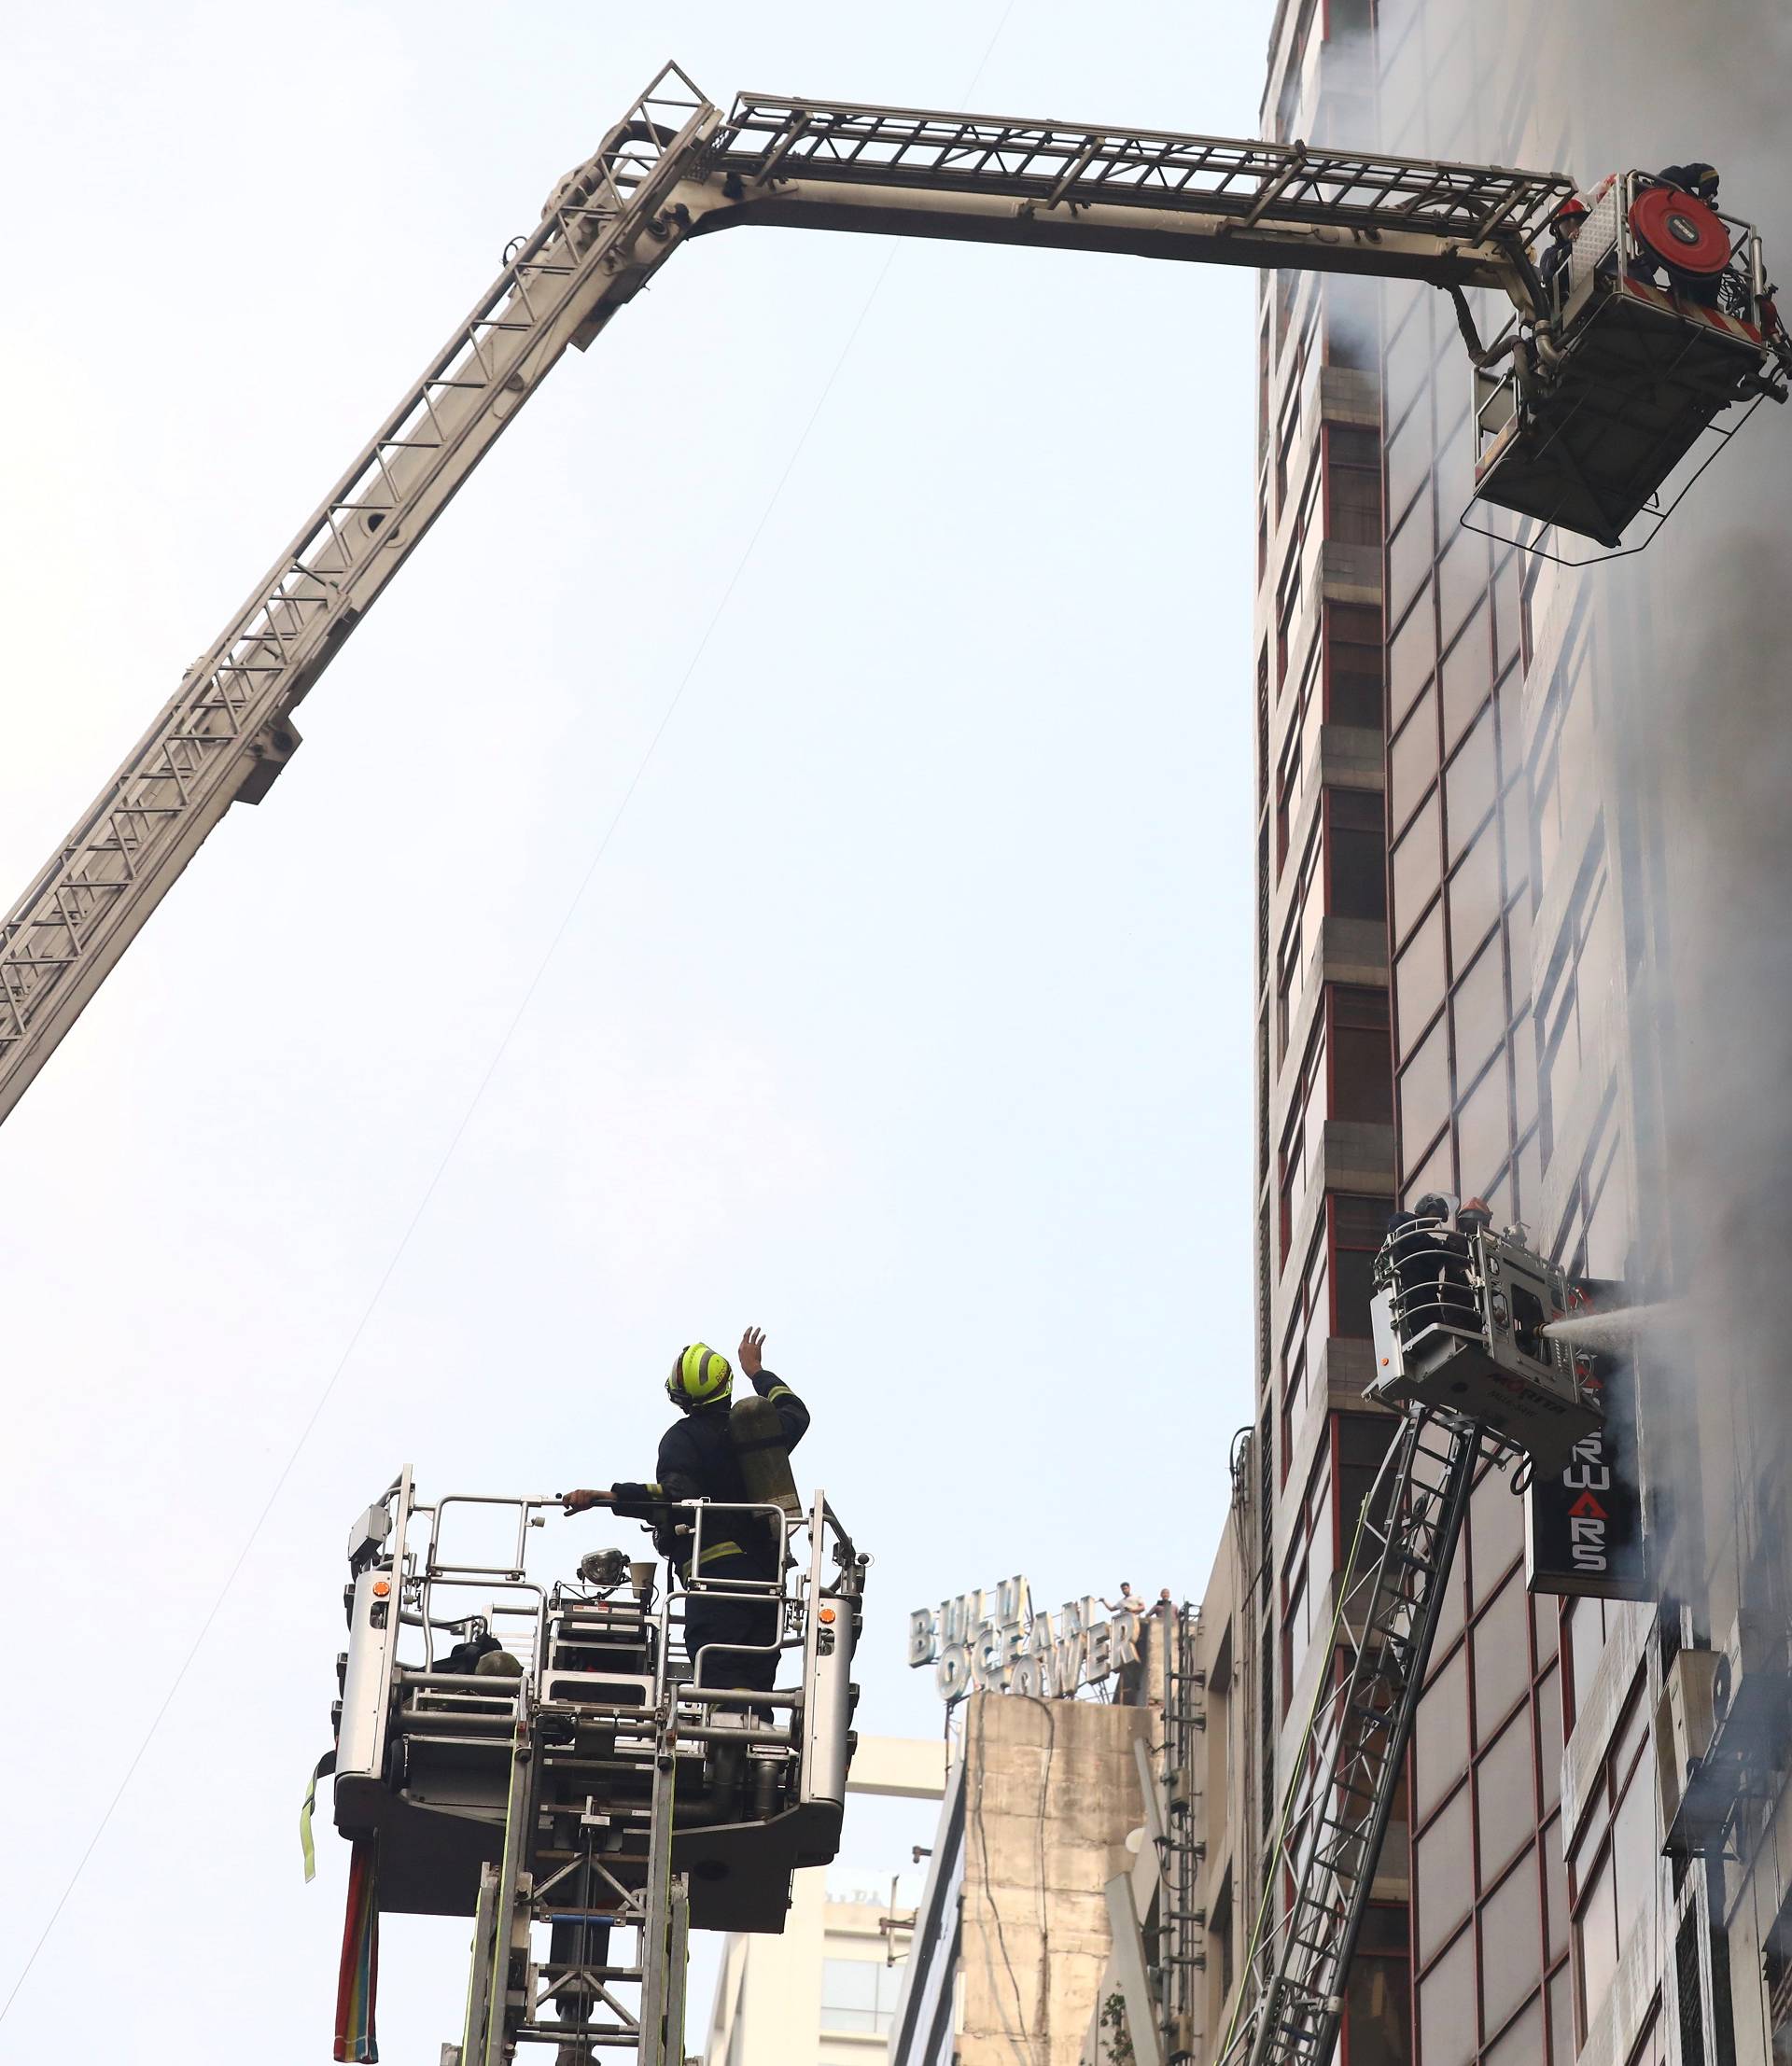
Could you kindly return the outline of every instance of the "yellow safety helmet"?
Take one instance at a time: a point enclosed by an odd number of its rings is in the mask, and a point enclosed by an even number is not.
[[[733,1367],[725,1357],[699,1341],[682,1348],[665,1385],[668,1395],[675,1403],[686,1407],[707,1404],[726,1397],[732,1386]]]

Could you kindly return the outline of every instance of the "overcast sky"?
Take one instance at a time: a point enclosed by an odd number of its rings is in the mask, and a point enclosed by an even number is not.
[[[568,356],[302,708],[303,747],[260,809],[233,811],[4,1129],[0,1212],[11,1449],[0,1533],[13,1609],[0,1993],[11,1987],[314,1416],[323,1409],[3,2026],[0,2059],[302,2062],[328,2058],[346,1850],[325,1829],[317,1884],[302,1887],[294,1821],[307,1769],[329,1742],[346,1523],[409,1459],[424,1490],[545,1491],[645,1472],[665,1416],[660,1376],[679,1345],[757,1323],[816,1421],[798,1460],[874,1553],[861,1728],[936,1731],[932,1686],[903,1664],[905,1611],[1023,1569],[1051,1601],[1119,1583],[1198,1595],[1225,1515],[1227,1440],[1250,1413],[1252,298],[1245,272],[754,230],[682,253],[586,356]],[[72,4],[14,16],[0,58],[0,207],[7,225],[0,898],[10,900],[497,266],[504,246],[669,54],[720,102],[740,88],[1253,133],[1268,6],[1015,6],[646,9],[315,2],[306,8]],[[428,2060],[459,2025],[465,1930],[420,1921],[387,1928],[380,2024],[389,2060]],[[907,1861],[874,1817],[849,1827],[845,1856],[872,1869]],[[568,921],[576,892],[637,773],[635,796]],[[567,1563],[608,1533],[595,1519],[563,1526]]]

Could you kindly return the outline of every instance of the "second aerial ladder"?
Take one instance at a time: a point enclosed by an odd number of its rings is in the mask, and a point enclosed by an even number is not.
[[[0,1122],[5,1118],[231,803],[260,801],[297,747],[296,709],[401,565],[571,344],[584,348],[681,244],[732,226],[782,225],[1132,254],[1155,258],[1333,271],[1428,281],[1453,293],[1491,288],[1528,322],[1543,308],[1530,252],[1539,226],[1571,188],[1563,175],[1370,156],[1322,147],[741,94],[726,114],[669,65],[616,124],[593,157],[557,183],[542,216],[181,682],[173,697],[0,924]]]

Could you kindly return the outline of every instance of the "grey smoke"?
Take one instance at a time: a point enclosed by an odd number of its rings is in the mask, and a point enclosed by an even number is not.
[[[1678,1374],[1700,1386],[1706,1433],[1700,1543],[1672,1544],[1688,1564],[1722,1557],[1729,1529],[1744,1566],[1760,1545],[1756,1502],[1730,1488],[1784,1481],[1791,1413],[1786,1371],[1792,1301],[1785,1233],[1792,1190],[1792,718],[1785,657],[1792,621],[1792,424],[1767,404],[1694,490],[1656,545],[1637,560],[1597,573],[1643,633],[1617,771],[1637,804],[1664,982],[1656,1002],[1662,1064],[1659,1159],[1640,1168],[1645,1248],[1659,1254],[1644,1292],[1684,1291],[1697,1318],[1698,1364]],[[1770,260],[1792,283],[1792,152],[1784,89],[1792,63],[1792,18],[1729,0],[1692,9],[1656,0],[1586,0],[1575,10],[1578,54],[1604,87],[1586,108],[1585,131],[1608,161],[1652,164],[1703,156],[1720,166],[1725,207],[1759,223]],[[1732,1455],[1713,1422],[1729,1415]]]
[[[1645,978],[1631,989],[1631,1014],[1653,1013],[1631,1048],[1641,1074],[1655,1058],[1660,1129],[1639,1132],[1636,1294],[1681,1299],[1687,1325],[1639,1345],[1638,1368],[1657,1575],[1664,1592],[1689,1606],[1699,1634],[1723,1645],[1740,1608],[1762,1626],[1785,1624],[1788,1598],[1784,1505],[1792,1425],[1792,1280],[1785,1234],[1792,1199],[1792,719],[1785,658],[1792,607],[1792,422],[1762,406],[1642,557],[1588,573],[1636,631],[1630,677],[1612,679],[1617,797],[1638,831],[1630,872],[1649,885],[1631,947]],[[1725,208],[1760,226],[1771,267],[1792,283],[1792,140],[1784,96],[1792,63],[1792,21],[1783,6],[1724,0],[1694,7],[1659,0],[1575,0],[1569,79],[1539,79],[1542,93],[1590,88],[1571,105],[1595,160],[1577,173],[1705,159],[1720,167]],[[1766,2058],[1770,2047],[1758,1951],[1781,1895],[1772,1875],[1752,1876],[1730,1941],[1738,2057]]]
[[[1792,707],[1784,659],[1792,613],[1792,421],[1764,404],[1641,557],[1593,566],[1577,577],[1626,637],[1607,647],[1600,686],[1602,766],[1569,771],[1563,791],[1582,828],[1597,808],[1630,886],[1626,959],[1639,1106],[1634,1297],[1686,1302],[1691,1353],[1658,1349],[1643,1375],[1658,1543],[1668,1554],[1667,1576],[1722,1642],[1735,1602],[1702,1600],[1701,1582],[1714,1562],[1756,1560],[1762,1527],[1742,1484],[1783,1485],[1792,1417],[1792,1272],[1784,1254],[1792,1191]],[[1572,160],[1554,165],[1588,188],[1613,170],[1707,158],[1723,173],[1723,206],[1759,224],[1772,270],[1792,288],[1792,131],[1785,89],[1792,71],[1792,13],[1765,0],[1573,0],[1573,6],[1490,7],[1476,0],[1421,0],[1431,53],[1466,44],[1482,87],[1467,133],[1382,135],[1384,147],[1545,164],[1572,143]],[[1415,0],[1383,0],[1380,21],[1390,51]],[[1503,108],[1527,124],[1522,144],[1494,126]],[[1703,1443],[1686,1441],[1695,1397]],[[1701,1452],[1701,1484],[1685,1461]]]

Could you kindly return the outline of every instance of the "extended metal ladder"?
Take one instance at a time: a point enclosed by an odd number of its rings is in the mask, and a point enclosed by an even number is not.
[[[351,631],[570,342],[584,345],[638,288],[668,247],[648,229],[721,115],[670,66],[625,115],[592,159],[559,184],[538,228],[521,244],[210,647],[188,670],[173,698],[0,925],[0,1119],[9,1110],[164,894],[233,802],[259,803],[300,742],[291,715]]]
[[[1340,1584],[1337,1615],[1307,1732],[1296,1758],[1252,1947],[1254,1984],[1243,1990],[1220,2058],[1226,2066],[1323,2066],[1337,2039],[1348,1971],[1367,1905],[1483,1439],[1478,1424],[1444,1413],[1409,1411],[1376,1476]]]
[[[639,1733],[618,1743],[619,1762],[637,1766],[646,1806],[595,1815],[584,1798],[592,1760],[530,1743],[525,1699],[512,1743],[512,1774],[502,1857],[483,1868],[476,1910],[466,2017],[460,2045],[443,2046],[442,2066],[502,2066],[519,2045],[565,2045],[598,2060],[628,2060],[642,2066],[681,2066],[689,1903],[686,1876],[671,1871],[674,1812],[675,1724],[669,1700],[649,1717],[615,1715],[618,1723]],[[645,1866],[640,1876],[619,1873],[595,1847],[595,1831],[623,1817]],[[545,1922],[574,1940],[571,1957],[531,1962],[530,1922]],[[558,1856],[527,1839],[570,1822],[577,1830],[567,1854]],[[612,1956],[617,1933],[625,1939],[622,1961]]]
[[[232,801],[259,802],[299,743],[292,713],[399,566],[570,344],[584,348],[684,241],[735,225],[778,224],[1408,278],[1502,292],[1524,314],[1542,305],[1527,245],[1572,183],[1561,175],[1352,153],[1325,147],[741,93],[726,114],[669,64],[612,128],[596,153],[556,186],[540,219],[207,650],[0,925],[0,1118],[2,1122]]]

